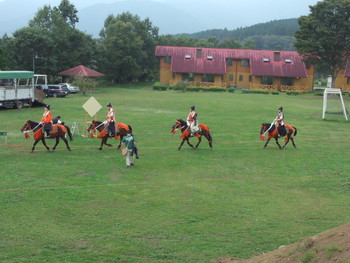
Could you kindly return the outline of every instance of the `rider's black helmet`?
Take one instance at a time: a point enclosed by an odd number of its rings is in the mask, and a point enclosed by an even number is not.
[[[110,101],[107,105],[107,107],[112,107],[112,103],[111,105]]]
[[[191,106],[190,108],[191,110],[195,110],[195,106]]]
[[[50,110],[50,105],[48,104],[44,107]]]
[[[283,107],[282,106],[277,110],[283,111]]]

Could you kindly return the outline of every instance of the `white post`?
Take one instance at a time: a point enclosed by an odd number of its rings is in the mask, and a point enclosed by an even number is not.
[[[327,98],[328,94],[339,94],[341,100],[343,112],[343,114],[346,120],[348,120],[346,112],[346,110],[342,95],[341,89],[330,88],[326,88],[324,92],[323,103],[323,112],[322,116],[323,120],[325,118],[325,114],[327,106]],[[327,85],[328,87],[328,82]]]

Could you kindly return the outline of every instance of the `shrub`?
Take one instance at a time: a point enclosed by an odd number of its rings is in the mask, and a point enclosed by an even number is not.
[[[301,93],[294,91],[290,91],[285,93],[288,95],[298,95]]]
[[[281,93],[277,91],[274,91],[270,93],[273,95],[279,95]]]
[[[241,90],[241,93],[244,94],[269,94],[269,93],[268,91],[260,90]]]
[[[192,92],[196,92],[203,91],[203,88],[199,87],[188,87],[187,86],[186,91]]]
[[[168,85],[162,84],[158,82],[155,82],[153,86],[153,90],[158,90],[163,91],[168,89],[169,87]]]
[[[230,87],[226,89],[227,92],[234,93],[235,92],[235,88]]]
[[[212,87],[208,88],[203,88],[203,91],[208,92],[225,92],[226,90],[226,88],[221,88]]]

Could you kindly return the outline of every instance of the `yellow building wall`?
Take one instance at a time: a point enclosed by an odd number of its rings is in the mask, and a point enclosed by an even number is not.
[[[338,88],[342,90],[342,92],[346,92],[346,93],[350,92],[350,85],[348,79],[345,75],[345,70],[341,70],[338,74],[335,81],[335,88]]]
[[[166,58],[162,57],[160,59],[160,73],[159,71],[160,77],[159,75],[160,82],[161,84],[165,84],[169,85],[172,77],[171,66],[171,64],[167,63],[165,63],[165,59]]]
[[[274,77],[274,85],[261,85],[261,77],[257,76],[250,76],[250,67],[241,66],[241,60],[233,60],[232,66],[226,66],[226,75],[215,75],[215,84],[223,83],[226,87],[235,86],[239,88],[259,89],[273,91],[294,91],[305,92],[313,90],[314,74],[315,69],[313,65],[307,70],[308,78],[295,78],[294,82],[294,86],[282,86],[280,78]],[[171,64],[165,62],[164,57],[160,57],[160,82],[163,84],[173,85],[177,83],[182,81],[182,73],[175,73],[171,72]],[[347,78],[342,77],[344,78],[340,78],[336,81],[336,85],[345,90],[345,87],[348,87],[345,92],[350,92],[350,85],[347,85]],[[194,74],[194,79],[193,84],[196,86],[200,86],[202,77],[201,74]],[[230,80],[230,75],[232,75],[232,80]]]

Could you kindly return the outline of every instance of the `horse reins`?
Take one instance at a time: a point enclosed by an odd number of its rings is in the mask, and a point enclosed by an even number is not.
[[[24,130],[23,133],[27,133],[32,132],[42,124],[43,123],[39,123],[37,126],[30,130]],[[26,122],[26,128],[29,126],[30,129],[30,126],[28,122]]]

